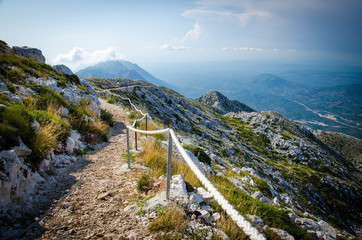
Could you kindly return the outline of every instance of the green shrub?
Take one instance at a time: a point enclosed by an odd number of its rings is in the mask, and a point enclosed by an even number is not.
[[[2,137],[0,139],[1,147],[8,148],[12,146],[17,145],[19,135],[24,142],[28,147],[32,141],[34,135],[34,131],[30,125],[33,120],[32,117],[24,106],[20,104],[14,104],[9,107],[4,109],[0,114],[0,133]]]
[[[146,188],[150,182],[150,175],[146,173],[143,173],[140,177],[137,182],[137,189],[141,191],[145,190],[145,186]]]
[[[183,145],[184,148],[192,152],[199,160],[199,161],[209,165],[211,164],[211,158],[206,154],[202,148],[196,146],[190,145]]]
[[[112,127],[113,125],[114,127],[113,115],[111,113],[104,109],[101,109],[100,117],[102,121],[106,122],[108,125]]]

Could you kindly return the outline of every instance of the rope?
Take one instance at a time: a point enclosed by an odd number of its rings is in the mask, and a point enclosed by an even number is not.
[[[118,95],[113,94],[107,90],[104,90],[111,94],[121,98],[125,100],[128,100],[132,107],[134,107],[136,111],[140,112],[144,116],[140,119],[136,119],[132,126],[127,126],[128,129],[141,133],[148,134],[156,134],[169,132],[177,148],[191,169],[202,183],[226,212],[234,221],[245,233],[252,240],[266,240],[265,235],[260,234],[256,228],[255,228],[242,216],[239,213],[224,197],[212,184],[205,176],[196,165],[188,155],[178,140],[176,135],[173,130],[168,128],[160,130],[152,131],[148,131],[136,129],[134,127],[137,121],[142,120],[148,115],[143,113],[139,110],[136,107],[129,98],[124,98]]]

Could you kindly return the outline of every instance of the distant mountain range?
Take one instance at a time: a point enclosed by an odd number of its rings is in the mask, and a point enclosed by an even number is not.
[[[83,78],[100,78],[109,79],[124,78],[134,80],[144,80],[149,82],[155,85],[169,87],[174,88],[170,84],[155,77],[145,70],[136,64],[127,61],[119,60],[114,60],[110,61],[101,62],[93,66],[87,67],[76,72],[76,75]]]
[[[317,129],[342,132],[362,139],[362,85],[358,84],[338,85],[340,86],[311,88],[302,84],[289,81],[270,74],[263,74],[256,77],[247,85],[247,89],[240,90],[228,95],[245,103],[257,110],[269,110],[276,111],[288,117]]]

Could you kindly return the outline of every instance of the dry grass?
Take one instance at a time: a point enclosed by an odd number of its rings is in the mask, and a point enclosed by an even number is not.
[[[158,177],[162,175],[166,175],[167,163],[167,150],[163,148],[160,142],[156,140],[153,142],[150,140],[143,143],[144,148],[140,156],[146,166],[152,169],[152,176]],[[174,154],[172,158],[171,171],[172,175],[183,174],[187,182],[194,186],[201,186],[201,183],[196,176],[185,162],[176,160],[176,156]]]
[[[238,226],[231,218],[227,216],[223,213],[221,213],[221,219],[216,223],[216,227],[221,230],[225,232],[230,238],[231,239],[236,240],[240,240],[249,239],[247,236]]]
[[[37,159],[34,159],[36,163],[40,163],[47,155],[51,149],[56,147],[58,143],[60,134],[61,136],[61,129],[59,129],[59,126],[51,122],[47,124],[40,127],[39,132],[35,135],[34,140],[32,143],[32,156]]]
[[[184,212],[181,208],[175,205],[168,205],[164,210],[159,212],[159,217],[154,220],[149,226],[148,229],[151,231],[163,231],[170,232],[168,231],[178,232],[182,232],[186,227],[188,222]]]

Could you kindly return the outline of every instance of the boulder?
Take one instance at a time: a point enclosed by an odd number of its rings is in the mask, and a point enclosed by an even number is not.
[[[215,222],[221,219],[221,216],[219,212],[215,212],[211,217],[211,219],[214,223]]]
[[[19,146],[16,146],[11,149],[14,150],[18,157],[23,157],[27,156],[31,154],[32,150],[27,147],[19,137]]]
[[[192,203],[198,205],[203,202],[204,202],[204,199],[200,194],[196,193],[191,193],[189,199],[191,204]]]
[[[94,96],[97,96],[97,93],[92,86],[86,79],[82,78],[80,78],[80,81],[81,85],[85,86],[90,94]]]
[[[38,133],[40,129],[40,126],[39,121],[38,123],[35,119],[31,124],[31,126],[36,134],[37,133]]]
[[[265,224],[264,224],[263,220],[259,217],[255,215],[252,215],[248,214],[247,217],[256,228],[260,230],[261,229],[263,228]]]
[[[209,192],[203,188],[202,187],[198,187],[197,189],[197,193],[198,193],[202,196],[205,201],[209,201],[213,199],[213,195]]]
[[[181,174],[177,175],[172,176],[172,179],[170,189],[170,197],[175,198],[183,198],[187,197],[187,193],[186,186],[184,179],[184,176]]]
[[[259,199],[265,196],[259,191],[254,192],[251,196],[251,197],[255,199]]]
[[[71,133],[66,142],[66,149],[65,149],[68,154],[73,154],[75,149],[84,148],[84,144],[80,141],[81,136],[77,131],[73,130],[71,130]]]
[[[62,64],[58,65],[54,65],[53,67],[58,71],[68,75],[73,75],[73,72],[66,66]]]
[[[165,207],[168,203],[167,199],[166,198],[166,192],[164,191],[162,192],[161,192],[154,197],[146,201],[145,202],[143,207],[142,210],[147,212],[149,213],[153,212],[157,212],[161,207]]]
[[[32,59],[41,63],[45,63],[45,58],[43,55],[41,50],[34,48],[30,48],[26,46],[20,47],[14,46],[13,48],[14,54],[19,56]]]

